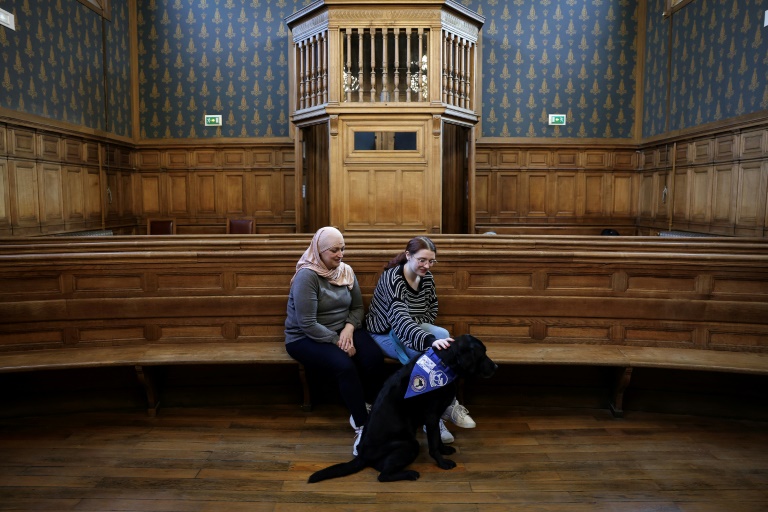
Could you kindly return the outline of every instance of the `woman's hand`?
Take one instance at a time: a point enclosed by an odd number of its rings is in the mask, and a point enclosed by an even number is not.
[[[445,349],[447,349],[454,340],[453,338],[446,338],[442,339],[438,339],[432,343],[432,347],[438,350]]]
[[[353,342],[354,325],[348,323],[342,330],[339,335],[339,340],[337,344],[341,349],[351,357],[355,355],[356,351]]]

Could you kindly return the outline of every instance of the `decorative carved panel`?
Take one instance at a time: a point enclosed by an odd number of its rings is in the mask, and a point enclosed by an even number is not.
[[[85,197],[85,190],[83,174],[83,167],[68,165],[62,168],[64,179],[66,214],[67,221],[71,224],[77,223],[84,224],[86,216]]]
[[[182,173],[174,172],[168,174],[167,180],[168,186],[168,194],[167,211],[170,216],[182,215],[190,215],[192,212],[191,207],[191,192],[190,177],[189,173]],[[210,194],[206,194],[205,197],[210,197]],[[207,205],[201,205],[203,209]]]
[[[690,218],[692,221],[706,223],[710,222],[713,207],[712,196],[712,167],[708,166],[704,167],[692,167],[690,176],[691,182],[690,188],[691,194]]]
[[[736,225],[740,227],[756,227],[763,222],[762,215],[765,211],[766,198],[768,197],[766,191],[768,178],[763,170],[764,166],[759,162],[743,163],[739,167],[739,173],[737,198]]]
[[[734,220],[733,213],[735,185],[736,182],[734,176],[736,173],[732,164],[724,164],[722,165],[716,165],[713,169],[712,221],[717,223],[732,224]]]
[[[9,172],[7,160],[0,160],[0,233],[4,235],[10,235],[11,219],[9,176]]]
[[[605,174],[585,173],[584,177],[583,210],[582,214],[587,216],[594,215],[602,215],[605,211],[604,201],[605,181]]]
[[[84,160],[84,154],[83,143],[81,140],[77,140],[66,138],[64,140],[64,158],[67,162],[78,163],[82,163]]]
[[[61,169],[61,166],[57,164],[44,163],[39,165],[40,187],[40,210],[41,222],[47,224],[62,224],[64,219],[64,198]]]
[[[141,173],[137,175],[138,186],[137,190],[139,194],[140,213],[144,215],[155,215],[164,213],[163,205],[165,203],[161,194],[162,190],[161,185],[161,174],[157,173]]]
[[[194,181],[193,189],[195,194],[191,207],[194,214],[203,216],[210,215],[216,215],[218,213],[217,203],[218,189],[217,184],[219,172],[215,171],[202,171],[190,175]],[[172,212],[175,216],[183,212],[180,211],[176,212]],[[173,183],[173,178],[170,179]]]
[[[60,161],[62,156],[61,151],[61,140],[58,136],[47,134],[39,134],[40,148],[40,156],[45,159],[49,160]]]
[[[225,172],[223,177],[224,185],[224,213],[227,215],[233,215],[246,216],[248,211],[246,204],[246,177],[244,173],[230,172]]]
[[[8,133],[10,142],[9,155],[16,157],[35,158],[37,155],[37,146],[35,142],[35,134],[31,131],[18,128],[11,128]]]
[[[9,186],[12,222],[14,227],[34,227],[39,226],[40,222],[38,179],[37,165],[33,162],[27,161],[18,161],[10,160],[9,165]]]

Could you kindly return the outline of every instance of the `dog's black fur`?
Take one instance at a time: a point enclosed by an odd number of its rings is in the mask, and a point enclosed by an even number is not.
[[[454,448],[442,443],[439,430],[439,421],[444,411],[452,402],[456,394],[456,382],[414,397],[404,398],[409,385],[411,371],[418,358],[414,358],[386,380],[372,408],[358,447],[358,456],[351,461],[334,465],[313,473],[309,478],[310,483],[349,475],[358,472],[367,467],[372,467],[379,471],[379,481],[417,480],[420,476],[417,471],[404,469],[418,457],[419,443],[416,438],[416,430],[426,425],[429,453],[440,468],[448,470],[456,466],[455,461],[442,457],[456,452]],[[463,335],[456,338],[449,348],[435,351],[442,361],[460,377],[478,376],[487,378],[492,376],[498,366],[486,354],[486,348],[480,340],[469,335]]]

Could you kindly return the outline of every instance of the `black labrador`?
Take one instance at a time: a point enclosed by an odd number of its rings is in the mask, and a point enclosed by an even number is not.
[[[449,348],[435,351],[431,354],[432,359],[426,360],[422,356],[416,357],[387,379],[372,408],[358,447],[358,456],[351,461],[334,465],[313,473],[309,478],[309,484],[356,473],[370,466],[380,472],[378,480],[382,482],[419,479],[418,471],[404,469],[417,458],[420,446],[415,433],[426,425],[429,453],[440,468],[448,470],[456,466],[455,461],[442,457],[456,452],[454,448],[446,445],[440,440],[439,419],[456,395],[456,378],[478,376],[489,379],[498,367],[486,354],[486,348],[481,341],[470,335],[463,335],[456,338]],[[406,393],[414,395],[406,398]]]

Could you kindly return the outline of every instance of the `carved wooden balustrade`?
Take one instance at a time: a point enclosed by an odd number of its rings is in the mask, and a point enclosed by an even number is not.
[[[466,21],[469,11],[451,1],[440,3],[448,9],[430,7],[410,8],[405,5],[374,9],[367,6],[350,6],[342,2],[325,2],[314,7],[318,12],[307,15],[312,8],[297,13],[288,19],[304,19],[293,28],[295,91],[296,111],[311,109],[331,103],[419,103],[434,102],[469,111],[475,108],[472,85],[475,75],[479,25]]]

